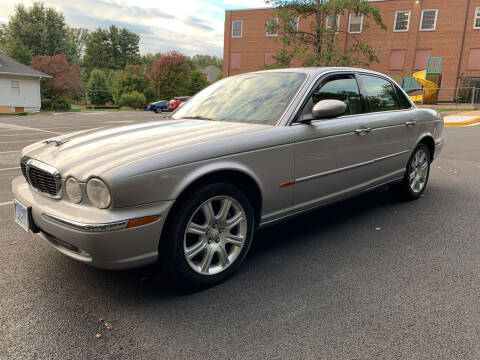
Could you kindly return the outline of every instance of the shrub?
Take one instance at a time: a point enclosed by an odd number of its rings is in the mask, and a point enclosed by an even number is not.
[[[46,111],[51,110],[51,100],[49,99],[42,99],[41,102],[41,110],[42,110]]]
[[[57,99],[56,99],[53,104],[53,109],[59,111],[67,111],[71,109],[71,103],[69,99],[67,98],[61,97]]]
[[[131,92],[122,94],[120,98],[119,104],[122,106],[137,107],[141,106],[145,106],[145,105],[147,101],[145,95],[137,91],[133,91]]]

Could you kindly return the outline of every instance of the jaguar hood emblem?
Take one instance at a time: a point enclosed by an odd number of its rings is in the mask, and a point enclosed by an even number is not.
[[[43,141],[43,144],[47,145],[52,144],[56,144],[53,146],[57,147],[69,141],[70,140],[57,141],[59,140],[45,140],[47,141]]]

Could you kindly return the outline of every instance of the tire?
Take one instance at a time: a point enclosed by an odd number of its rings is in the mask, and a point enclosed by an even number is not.
[[[159,109],[157,107],[156,109],[155,107],[154,112],[158,114],[159,113]]]
[[[390,188],[396,197],[402,200],[407,201],[416,200],[422,195],[426,188],[428,182],[430,170],[430,165],[431,161],[430,152],[427,146],[421,143],[415,149],[410,158],[406,168],[406,171],[401,183],[393,185]]]
[[[193,290],[218,284],[231,275],[241,264],[249,251],[255,227],[255,219],[253,207],[244,192],[236,186],[225,183],[214,183],[191,193],[180,200],[181,202],[175,205],[169,217],[160,243],[159,254],[160,265],[164,273],[175,287],[182,290]]]

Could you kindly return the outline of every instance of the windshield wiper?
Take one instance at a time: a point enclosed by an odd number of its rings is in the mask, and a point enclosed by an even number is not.
[[[192,119],[205,120],[214,120],[214,119],[207,117],[205,117],[200,115],[197,115],[193,116],[185,116],[184,118]]]

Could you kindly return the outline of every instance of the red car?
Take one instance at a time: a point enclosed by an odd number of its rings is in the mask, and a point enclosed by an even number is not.
[[[170,100],[167,107],[168,111],[173,111],[177,109],[180,104],[186,101],[191,97],[189,96],[183,96],[179,97],[174,97],[174,99]]]

